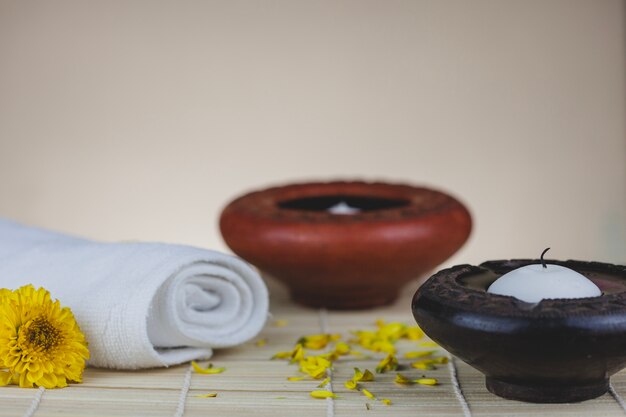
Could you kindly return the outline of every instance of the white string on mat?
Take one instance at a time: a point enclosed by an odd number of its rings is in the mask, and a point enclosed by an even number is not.
[[[44,393],[46,389],[43,387],[39,387],[29,407],[23,415],[23,417],[32,417],[38,409]]]
[[[184,413],[187,396],[190,388],[193,368],[191,363],[186,372],[184,377],[176,410],[174,417],[182,417]]]
[[[330,332],[328,322],[328,313],[326,309],[319,309],[319,318],[321,333],[324,334],[329,334]],[[334,417],[334,398],[330,397],[326,398],[327,410],[326,417]],[[332,370],[327,368],[327,374],[329,381],[325,387],[327,391],[333,393],[332,378]]]
[[[615,400],[622,409],[625,413],[626,411],[626,403],[622,398],[616,391],[612,383],[609,383],[609,390],[608,390],[610,394]]]
[[[461,406],[463,413],[463,417],[473,417],[467,401],[465,397],[461,388],[454,357],[448,353],[448,367],[455,396],[457,400]]]

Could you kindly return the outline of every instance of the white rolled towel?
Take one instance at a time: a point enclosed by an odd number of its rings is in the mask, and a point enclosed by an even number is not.
[[[0,219],[0,287],[14,289],[27,284],[45,287],[63,305],[71,308],[88,341],[91,354],[90,366],[129,369],[166,366],[197,359],[208,359],[212,354],[212,348],[228,347],[244,343],[258,334],[267,319],[269,299],[266,287],[257,272],[240,259],[213,251],[180,245],[153,243],[100,243],[18,224],[8,220]]]

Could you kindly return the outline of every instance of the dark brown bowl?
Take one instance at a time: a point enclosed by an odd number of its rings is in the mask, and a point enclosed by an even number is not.
[[[466,208],[455,199],[441,192],[430,189],[396,184],[339,181],[339,182],[294,184],[249,193],[232,201],[222,212],[220,222],[221,232],[227,244],[235,253],[287,285],[294,300],[307,306],[341,309],[365,308],[392,303],[403,284],[431,270],[458,250],[468,238],[471,228],[471,218]],[[348,215],[331,214],[326,209],[341,201],[360,209],[360,213]]]
[[[592,280],[603,292],[602,296],[576,299],[552,299],[530,304],[512,297],[486,293],[488,286],[502,274],[525,265],[540,263],[539,260],[488,261],[480,266],[462,265],[440,271],[424,283],[415,294],[412,304],[413,315],[426,334],[453,354],[485,374],[487,390],[504,398],[543,403],[575,402],[597,397],[607,392],[610,376],[626,366],[626,267],[594,262],[568,261],[547,261],[575,270]]]

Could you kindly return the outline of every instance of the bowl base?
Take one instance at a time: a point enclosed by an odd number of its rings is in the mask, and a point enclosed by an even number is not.
[[[299,304],[309,307],[316,308],[325,308],[333,310],[353,310],[366,309],[388,305],[394,302],[398,296],[398,292],[380,291],[377,287],[376,291],[370,290],[351,290],[348,298],[344,291],[330,292],[320,292],[314,293],[310,291],[291,291],[291,296],[292,300]]]
[[[507,399],[538,403],[561,403],[578,402],[595,398],[604,394],[608,391],[609,385],[609,378],[595,383],[583,385],[566,385],[550,386],[513,383],[507,382],[493,378],[486,377],[486,386],[489,391],[494,394]]]

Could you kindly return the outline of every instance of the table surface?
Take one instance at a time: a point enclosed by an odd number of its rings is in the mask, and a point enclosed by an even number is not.
[[[339,397],[335,399],[313,399],[309,394],[320,382],[310,379],[292,382],[286,378],[299,375],[297,366],[269,359],[275,352],[291,350],[301,335],[320,333],[339,333],[348,337],[352,330],[375,329],[374,320],[398,321],[409,324],[414,323],[410,311],[410,299],[418,283],[408,286],[395,304],[389,307],[366,311],[342,312],[308,309],[297,306],[290,302],[283,288],[269,280],[272,297],[272,317],[258,338],[240,347],[217,351],[211,362],[216,366],[227,368],[222,374],[208,375],[191,372],[188,365],[142,371],[116,371],[89,368],[85,371],[84,383],[57,390],[21,389],[13,386],[0,388],[0,416],[92,416],[96,417],[129,416],[189,416],[288,416],[359,416],[363,415],[398,416],[531,416],[544,415],[567,416],[626,416],[621,398],[626,396],[626,372],[621,372],[612,378],[614,392],[590,401],[574,404],[532,404],[502,399],[486,391],[483,375],[457,359],[432,371],[420,371],[409,368],[404,372],[409,376],[419,377],[423,373],[438,380],[440,384],[435,386],[410,385],[401,386],[394,383],[395,372],[377,374],[374,382],[365,383],[367,388],[379,398],[389,398],[393,403],[389,406],[367,399],[362,393],[347,390],[343,383],[351,378],[354,367],[373,369],[384,354],[377,354],[357,360],[344,357],[335,362],[332,374],[332,389]],[[416,342],[399,343],[399,352],[421,349]],[[216,398],[198,397],[207,393],[218,393]],[[276,326],[276,320],[287,320],[286,326]],[[259,338],[268,341],[263,347],[256,344]],[[454,370],[461,390],[455,390]],[[188,376],[191,377],[188,392],[184,387]],[[412,360],[400,359],[400,364],[406,365]]]

